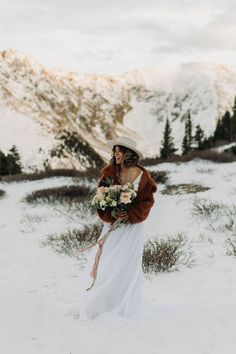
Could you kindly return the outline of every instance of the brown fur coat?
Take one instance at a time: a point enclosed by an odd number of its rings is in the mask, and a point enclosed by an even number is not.
[[[133,203],[128,207],[127,212],[129,217],[128,222],[132,224],[138,223],[144,221],[147,217],[150,211],[150,210],[154,203],[153,193],[157,191],[157,185],[155,181],[151,177],[149,172],[141,165],[137,165],[143,172],[139,185],[136,198],[135,198]],[[119,177],[120,165],[108,165],[102,169],[98,186],[103,186],[103,179],[106,177],[112,177],[115,183],[119,185]],[[99,216],[104,222],[113,223],[116,219],[112,217],[109,210],[105,210],[97,209],[97,212]]]

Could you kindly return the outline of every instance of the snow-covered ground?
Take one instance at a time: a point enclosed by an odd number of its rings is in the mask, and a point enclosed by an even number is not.
[[[0,284],[0,354],[124,354],[128,353],[145,354],[231,354],[235,354],[236,302],[236,278],[235,257],[226,255],[225,241],[227,237],[236,238],[236,230],[220,230],[219,223],[214,231],[207,222],[193,215],[193,205],[197,198],[231,206],[235,205],[236,189],[236,163],[220,164],[198,160],[182,164],[172,164],[168,163],[150,167],[153,170],[164,170],[169,172],[168,184],[191,183],[209,187],[209,190],[195,194],[166,195],[161,193],[166,186],[159,184],[154,206],[146,222],[146,239],[157,238],[176,237],[180,231],[186,238],[186,248],[192,251],[194,262],[191,267],[179,266],[179,271],[145,276],[142,286],[146,299],[155,303],[159,311],[155,318],[115,326],[98,319],[88,322],[81,322],[72,315],[79,301],[78,281],[81,271],[79,261],[68,256],[56,254],[50,247],[41,247],[40,241],[44,240],[48,234],[63,231],[79,226],[89,220],[78,220],[68,213],[63,215],[60,209],[42,205],[34,207],[21,202],[22,196],[36,189],[73,183],[72,178],[52,178],[38,181],[11,183],[0,183],[0,189],[5,190],[6,194],[0,201],[0,267],[1,271]]]

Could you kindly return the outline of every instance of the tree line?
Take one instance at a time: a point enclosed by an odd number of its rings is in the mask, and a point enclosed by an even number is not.
[[[233,113],[231,116],[228,110],[217,122],[214,133],[208,137],[206,137],[204,131],[198,123],[194,128],[192,122],[190,110],[187,112],[185,120],[185,130],[182,142],[182,156],[192,151],[207,149],[216,146],[220,142],[231,142],[236,141],[236,97],[233,108],[232,106]],[[15,144],[5,155],[0,149],[0,175],[12,175],[23,172],[19,153]],[[164,159],[174,155],[177,150],[174,145],[174,139],[173,139],[171,126],[169,121],[167,118],[164,130],[162,143],[160,151],[160,157]]]
[[[184,155],[191,151],[202,150],[210,148],[216,146],[218,142],[222,141],[227,142],[231,142],[236,141],[236,97],[235,100],[234,105],[232,108],[233,112],[232,116],[228,110],[217,122],[215,130],[211,136],[206,137],[203,130],[199,124],[196,125],[195,130],[192,123],[191,114],[189,110],[186,115],[185,124],[185,129],[184,136],[182,142],[182,155]],[[174,155],[177,150],[174,145],[174,140],[172,134],[172,130],[168,118],[166,121],[160,153],[160,157],[164,159]]]

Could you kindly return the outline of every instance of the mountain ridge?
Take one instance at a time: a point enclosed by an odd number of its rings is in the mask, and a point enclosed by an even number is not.
[[[62,167],[84,169],[91,167],[98,167],[102,160],[107,161],[111,154],[104,141],[123,134],[131,137],[137,140],[146,157],[155,156],[159,151],[166,118],[170,120],[176,145],[180,148],[184,130],[184,122],[187,111],[191,112],[194,125],[199,123],[208,135],[214,130],[217,119],[227,110],[231,110],[236,92],[236,67],[214,64],[196,63],[178,64],[174,66],[164,68],[136,70],[127,72],[120,76],[86,74],[74,72],[69,72],[47,69],[35,60],[20,52],[12,50],[0,52],[0,110],[1,114],[0,123],[0,149],[5,150],[16,143],[23,158],[23,165],[26,169],[41,168],[47,163],[53,168]],[[63,143],[59,138],[62,132],[77,133],[81,143],[91,147],[92,156],[87,155],[79,156],[78,151],[65,151],[65,157],[51,156],[51,152]],[[37,144],[32,153],[32,143],[29,134]]]

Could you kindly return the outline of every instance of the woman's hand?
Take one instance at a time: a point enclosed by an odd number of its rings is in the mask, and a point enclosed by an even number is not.
[[[126,211],[119,211],[121,212],[117,212],[114,217],[116,219],[120,219],[125,221],[128,220],[128,216],[129,217]]]

